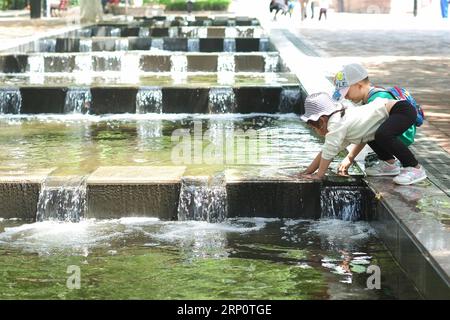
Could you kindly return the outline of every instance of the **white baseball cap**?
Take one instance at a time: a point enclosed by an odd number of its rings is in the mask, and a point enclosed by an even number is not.
[[[335,86],[335,91],[333,95],[333,99],[339,101],[345,98],[351,85],[353,85],[367,78],[368,78],[368,71],[360,64],[354,63],[352,64],[344,65],[342,70],[338,72],[335,76],[334,82]]]
[[[325,115],[329,115],[338,110],[338,107],[335,101],[331,98],[329,94],[325,93],[315,93],[307,97],[305,101],[305,114],[300,117],[304,122],[313,121],[317,121],[321,116]]]

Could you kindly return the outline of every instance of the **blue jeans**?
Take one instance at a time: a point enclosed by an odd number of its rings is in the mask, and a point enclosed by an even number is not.
[[[449,6],[448,0],[441,0],[441,9],[442,17],[444,18],[448,18],[448,4]]]

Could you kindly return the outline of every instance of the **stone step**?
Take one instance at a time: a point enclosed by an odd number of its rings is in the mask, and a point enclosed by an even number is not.
[[[109,114],[136,113],[138,92],[142,90],[160,90],[161,96],[162,113],[210,113],[209,103],[211,91],[214,87],[191,88],[187,87],[146,87],[115,85],[108,86],[104,85],[84,88],[88,93],[83,96],[85,108],[81,112],[98,115]],[[303,104],[305,97],[299,84],[279,86],[237,86],[233,87],[221,86],[216,87],[228,89],[227,98],[231,93],[234,113],[292,113],[303,113]],[[52,87],[48,86],[22,86],[14,89],[3,88],[0,92],[20,95],[16,102],[20,100],[21,105],[19,109],[21,114],[40,114],[45,113],[64,114],[68,92],[73,89],[84,90],[78,86],[73,87],[57,86]],[[15,113],[8,106],[2,107],[5,113]]]
[[[132,216],[137,217],[156,217],[166,221],[176,219],[182,181],[185,167],[102,167],[93,172],[87,179],[88,218],[107,219]],[[351,186],[359,189],[364,195],[362,219],[371,219],[371,213],[369,207],[372,197],[363,184],[360,178],[333,178],[329,181],[317,182],[292,178],[260,177],[238,177],[225,173],[225,184],[229,217],[263,217],[272,218],[315,219],[320,218],[321,210],[321,193],[328,185],[347,187]],[[0,176],[0,218],[18,218],[32,220],[36,218],[37,203],[41,186],[51,171],[52,170],[30,173],[19,176]],[[190,180],[197,178],[189,176]]]
[[[181,53],[174,54],[170,53],[157,53],[146,51],[124,52],[62,53],[28,54],[6,54],[0,55],[0,73],[21,73],[32,72],[41,74],[46,73],[96,72],[110,71],[143,72],[216,72],[220,71],[233,72],[286,72],[287,70],[276,52],[256,53]]]
[[[94,37],[90,38],[80,37],[63,37],[39,40],[32,45],[25,48],[26,52],[71,52],[126,51],[148,50],[192,52],[265,52],[270,51],[272,47],[268,38],[264,37],[244,38],[246,37],[226,38],[217,36],[204,38],[196,37],[189,38],[185,37],[149,36],[139,37],[134,36],[130,37]]]

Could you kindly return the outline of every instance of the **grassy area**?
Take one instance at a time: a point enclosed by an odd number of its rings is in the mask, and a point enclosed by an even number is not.
[[[193,11],[222,11],[227,9],[231,2],[231,0],[197,0],[193,6]],[[144,0],[144,4],[161,4],[166,6],[166,10],[177,11],[182,11],[186,10],[186,0]]]

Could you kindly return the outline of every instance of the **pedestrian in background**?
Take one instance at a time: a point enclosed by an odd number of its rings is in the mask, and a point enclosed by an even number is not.
[[[449,0],[441,0],[441,9],[442,17],[444,18],[448,18],[448,12]]]
[[[329,8],[329,0],[321,0],[320,3],[320,8],[319,21],[321,20],[322,16],[323,14],[326,20],[327,18],[327,12]]]

